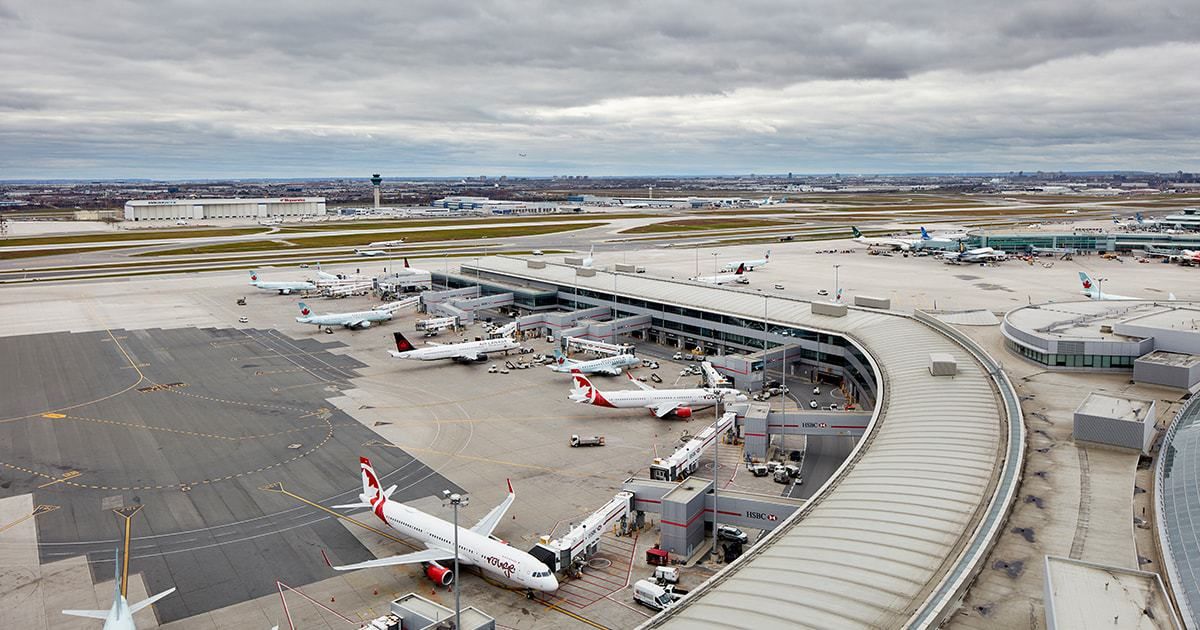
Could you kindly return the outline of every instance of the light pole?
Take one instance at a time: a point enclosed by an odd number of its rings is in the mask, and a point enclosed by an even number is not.
[[[714,545],[718,545],[720,540],[719,529],[719,517],[718,494],[719,482],[718,478],[719,474],[719,446],[721,439],[719,432],[719,428],[721,415],[721,402],[723,402],[723,395],[718,393],[715,406],[714,432],[713,481],[714,502],[713,513],[713,525]]]
[[[717,259],[718,253],[716,252],[712,252],[712,254],[714,262],[714,273],[715,275],[718,271],[718,264]]]
[[[698,255],[699,251],[699,247],[698,245],[694,248],[695,268],[695,275],[699,276],[699,259]]]
[[[459,557],[458,534],[458,510],[461,504],[464,506],[469,504],[469,497],[465,497],[457,493],[452,493],[448,490],[443,490],[443,498],[451,504],[453,508],[454,550],[453,586],[455,593],[455,628],[461,627],[460,618],[461,610],[459,576]]]
[[[839,272],[840,264],[833,265],[835,273],[835,301],[840,302],[840,283]]]
[[[1103,295],[1102,288],[1103,282],[1108,278],[1098,277],[1096,279],[1098,287],[1097,291],[1097,295],[1096,300],[1103,300]]]

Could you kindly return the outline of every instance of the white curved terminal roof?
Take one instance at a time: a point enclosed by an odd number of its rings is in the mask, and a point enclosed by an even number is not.
[[[894,628],[906,625],[945,580],[965,580],[969,575],[957,575],[963,553],[980,554],[986,547],[976,535],[985,519],[999,523],[993,502],[999,482],[1011,489],[1016,479],[1009,449],[1009,415],[985,366],[961,344],[915,319],[894,313],[851,308],[845,317],[813,316],[809,302],[629,274],[615,274],[618,294],[762,320],[765,300],[770,321],[838,333],[854,341],[871,356],[883,378],[875,418],[864,439],[840,471],[805,507],[751,551],[647,626],[670,628]],[[522,258],[487,258],[478,265],[483,271],[612,293],[615,276],[604,272],[577,277],[573,268],[551,264],[532,270]],[[930,352],[953,354],[959,365],[956,377],[932,377],[928,369]]]

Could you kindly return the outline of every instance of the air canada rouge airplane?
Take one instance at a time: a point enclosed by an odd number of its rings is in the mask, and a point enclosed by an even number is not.
[[[748,398],[735,388],[702,388],[657,390],[631,377],[630,380],[640,389],[603,392],[598,390],[584,374],[577,370],[572,372],[574,387],[569,395],[569,399],[577,403],[614,408],[631,408],[646,407],[656,416],[662,418],[672,414],[679,418],[690,418],[694,410],[713,406],[719,401],[730,402],[745,402]]]
[[[454,560],[455,525],[389,498],[397,486],[383,490],[368,458],[361,457],[362,490],[359,503],[332,507],[346,509],[370,508],[381,521],[404,536],[422,543],[427,549],[411,553],[341,566],[330,565],[333,569],[341,571],[421,563],[427,577],[439,585],[448,586],[455,580],[453,571],[439,563]],[[459,563],[476,566],[485,573],[534,591],[552,592],[558,589],[558,581],[546,565],[528,553],[514,548],[494,537],[492,533],[516,498],[509,481],[509,493],[505,500],[490,511],[472,528],[457,527],[457,534]]]

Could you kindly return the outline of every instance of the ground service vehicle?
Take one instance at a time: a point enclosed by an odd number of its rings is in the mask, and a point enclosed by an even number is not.
[[[748,464],[748,470],[756,477],[764,477],[768,475],[768,470],[766,465],[762,464]]]
[[[642,604],[655,610],[664,610],[670,607],[676,600],[676,596],[672,593],[668,592],[665,588],[649,580],[639,580],[633,586],[635,602]]]
[[[605,442],[604,436],[598,436],[582,437],[578,435],[572,435],[570,441],[570,447],[577,447],[604,446]]]
[[[656,582],[661,585],[666,584],[677,584],[679,581],[679,572],[678,568],[672,567],[659,566],[655,568],[653,577]]]

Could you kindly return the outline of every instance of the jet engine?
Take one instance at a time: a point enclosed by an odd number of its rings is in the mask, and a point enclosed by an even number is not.
[[[692,412],[691,408],[687,407],[679,407],[673,412],[677,417],[683,419],[689,418],[692,416]]]
[[[454,580],[454,574],[452,570],[442,566],[436,562],[429,562],[424,567],[425,575],[434,582],[442,586],[448,586],[452,584]]]

